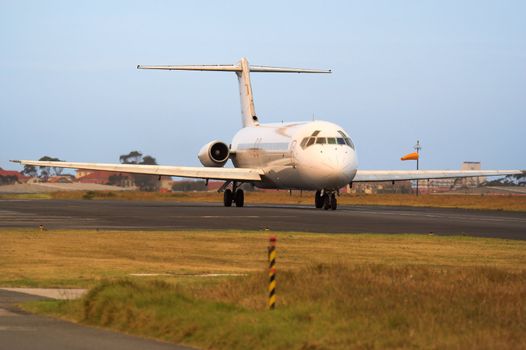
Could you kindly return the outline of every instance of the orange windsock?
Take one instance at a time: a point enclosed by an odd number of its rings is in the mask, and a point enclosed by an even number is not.
[[[418,160],[419,156],[420,155],[416,152],[415,152],[408,154],[402,157],[401,159],[402,161],[409,160]]]

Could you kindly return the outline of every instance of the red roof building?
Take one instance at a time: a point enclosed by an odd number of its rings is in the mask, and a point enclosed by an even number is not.
[[[85,175],[77,178],[78,183],[100,184],[105,185],[109,184],[122,186],[127,187],[133,186],[133,179],[131,175],[127,173],[123,173],[104,171],[91,171]]]
[[[16,182],[24,183],[28,181],[30,177],[24,175],[17,171],[13,171],[0,169],[0,184],[4,183],[5,184]],[[14,181],[11,180],[14,179]]]

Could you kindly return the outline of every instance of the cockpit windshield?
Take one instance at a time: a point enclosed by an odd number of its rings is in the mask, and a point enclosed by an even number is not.
[[[355,147],[352,141],[343,131],[339,130],[338,133],[341,135],[330,137],[317,137],[321,130],[315,130],[310,137],[306,137],[301,141],[300,145],[302,149],[304,149],[314,144],[319,145],[323,145],[327,144],[332,145],[348,146],[354,150]]]

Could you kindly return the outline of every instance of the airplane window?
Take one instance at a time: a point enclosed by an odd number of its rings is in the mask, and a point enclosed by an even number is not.
[[[315,140],[315,139],[314,137],[310,137],[308,141],[306,146],[308,147],[309,146],[313,144],[314,144]]]
[[[338,144],[346,144],[354,150],[355,148],[355,147],[352,141],[343,131],[339,130],[338,129],[338,133],[342,135],[344,143],[341,143],[340,138],[338,138]]]
[[[301,142],[300,146],[302,147],[300,148],[305,148],[306,145],[308,140],[310,139],[307,137],[305,137]]]
[[[344,139],[340,137],[338,138],[337,139],[337,143],[340,145],[345,145],[346,143]]]
[[[326,142],[326,138],[324,137],[318,137],[316,140],[316,144],[325,144]]]
[[[311,136],[317,136],[320,132],[320,130],[317,130],[313,132]]]
[[[328,144],[336,144],[336,138],[332,137],[328,137],[330,138],[327,138]]]
[[[345,138],[345,141],[347,144],[348,145],[354,150],[354,148],[355,150],[354,145],[350,138],[346,137],[348,138]]]

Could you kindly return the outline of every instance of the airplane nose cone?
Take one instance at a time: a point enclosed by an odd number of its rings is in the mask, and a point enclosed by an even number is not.
[[[321,160],[324,170],[326,181],[334,187],[340,187],[348,184],[351,180],[356,167],[356,159],[353,152],[338,151],[336,152],[329,152],[324,155]]]
[[[348,147],[339,145],[334,147],[325,146],[323,147],[311,147],[306,149],[305,152],[300,153],[300,157],[297,168],[304,183],[304,187],[317,190],[324,189],[336,190],[345,186],[350,183],[354,176],[358,165],[355,151]]]

